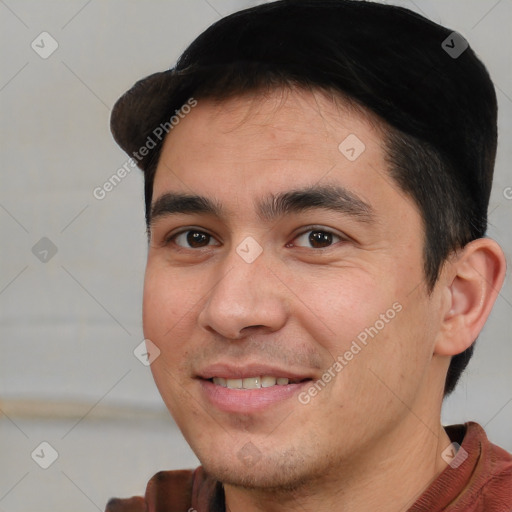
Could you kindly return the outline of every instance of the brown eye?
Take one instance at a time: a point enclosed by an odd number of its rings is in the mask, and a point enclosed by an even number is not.
[[[329,231],[317,229],[313,229],[305,232],[297,237],[294,245],[303,246],[305,245],[315,249],[328,247],[337,242],[342,240],[341,237]]]
[[[186,230],[171,237],[171,240],[175,242],[178,246],[186,248],[201,248],[210,245],[210,241],[214,240],[212,236],[202,231],[196,230]],[[212,244],[215,245],[220,245],[218,244]]]
[[[309,243],[314,247],[325,247],[331,245],[333,237],[332,233],[325,232],[319,231],[312,231],[309,235]]]

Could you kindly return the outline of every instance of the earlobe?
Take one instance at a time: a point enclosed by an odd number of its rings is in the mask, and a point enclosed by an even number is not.
[[[449,264],[451,277],[444,291],[446,300],[443,313],[441,329],[435,346],[434,354],[452,356],[460,353],[467,349],[475,340],[484,326],[504,281],[506,268],[506,259],[500,246],[494,240],[487,238],[481,238],[468,243]]]

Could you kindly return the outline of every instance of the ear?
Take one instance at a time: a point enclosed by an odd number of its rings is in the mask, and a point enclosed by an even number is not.
[[[506,268],[506,260],[501,248],[494,240],[487,238],[480,238],[469,243],[451,260],[447,264],[447,270],[443,293],[443,308],[441,322],[441,329],[434,350],[435,354],[451,356],[461,353],[473,344],[483,327],[488,317],[504,281]]]

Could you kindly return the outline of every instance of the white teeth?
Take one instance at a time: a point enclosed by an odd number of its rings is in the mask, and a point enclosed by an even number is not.
[[[261,380],[261,387],[270,387],[276,384],[276,378],[271,376],[263,376]]]
[[[243,388],[246,389],[254,389],[261,388],[261,378],[259,377],[253,377],[251,378],[244,378],[243,381]]]
[[[226,384],[228,388],[233,389],[242,389],[243,385],[243,380],[241,379],[226,379]]]
[[[212,379],[214,384],[224,387],[227,387],[226,380],[227,379],[216,377]]]
[[[255,389],[271,387],[275,385],[289,385],[290,379],[281,377],[277,378],[273,376],[257,376],[243,379],[227,379],[219,377],[214,377],[212,380],[214,384],[231,389]]]

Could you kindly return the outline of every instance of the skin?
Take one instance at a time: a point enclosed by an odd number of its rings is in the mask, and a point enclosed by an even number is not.
[[[217,102],[201,99],[166,139],[155,176],[153,202],[167,192],[198,194],[217,201],[225,210],[223,215],[187,214],[159,215],[152,224],[144,291],[144,333],[162,352],[150,367],[166,405],[207,472],[224,483],[227,509],[233,512],[271,511],[406,510],[446,466],[440,454],[451,443],[439,421],[444,382],[451,355],[461,352],[477,338],[504,279],[505,259],[498,245],[490,239],[474,241],[446,261],[435,289],[429,295],[423,272],[424,225],[414,202],[388,177],[383,143],[383,125],[369,114],[332,100],[319,91],[278,90]],[[235,413],[218,410],[204,394],[197,373],[207,365],[220,362],[273,364],[307,374],[316,382],[355,339],[398,302],[401,309],[306,406],[295,395],[257,412]],[[339,184],[372,207],[373,221],[364,223],[344,213],[317,208],[264,221],[257,215],[256,202],[267,195],[320,184]],[[365,143],[365,150],[354,162],[347,159],[337,147],[351,133]],[[235,250],[250,235],[264,250],[252,263],[245,262]],[[191,248],[185,235],[168,238],[187,228],[208,234],[200,245]],[[311,244],[307,235],[318,230],[334,233],[323,248]],[[241,457],[249,442],[254,458],[250,462]]]

